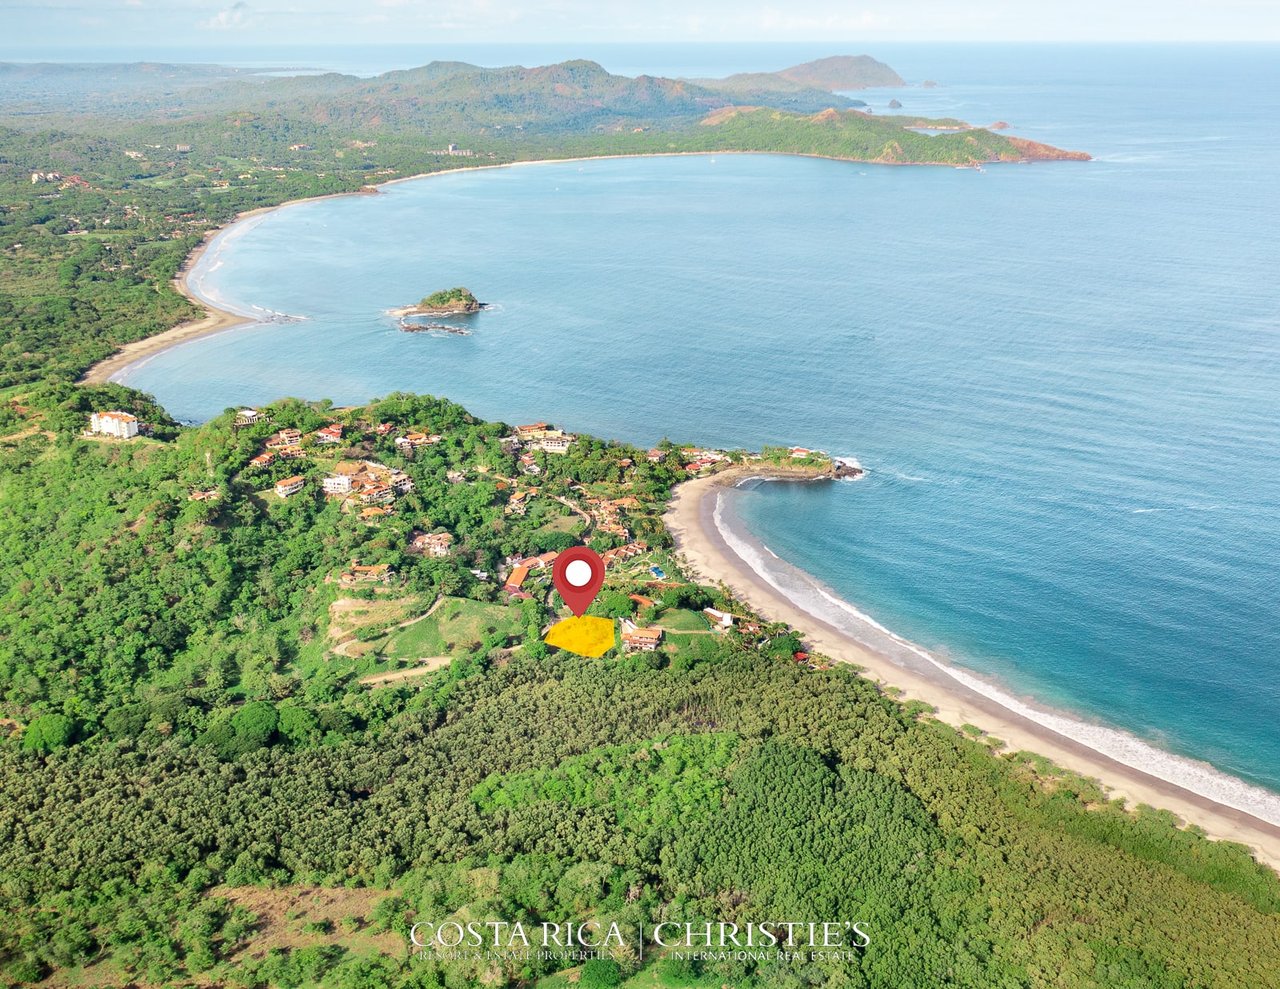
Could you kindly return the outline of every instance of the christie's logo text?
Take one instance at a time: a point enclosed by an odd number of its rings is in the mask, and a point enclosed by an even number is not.
[[[502,921],[472,922],[415,923],[408,934],[420,956],[441,959],[482,958],[551,958],[581,960],[609,955],[610,950],[631,945],[642,958],[647,947],[660,947],[668,957],[693,960],[756,960],[804,958],[834,960],[852,956],[872,943],[865,922],[773,922],[740,924],[725,922],[666,922],[636,930],[613,923],[553,923],[529,924]]]

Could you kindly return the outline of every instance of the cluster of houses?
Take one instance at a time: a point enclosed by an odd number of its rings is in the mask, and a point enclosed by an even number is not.
[[[647,552],[649,548],[644,541],[634,541],[621,546],[610,549],[601,554],[605,566],[607,570],[621,563]]]
[[[524,584],[533,571],[546,571],[550,569],[559,555],[559,551],[550,551],[533,557],[523,558],[509,558],[504,562],[512,568],[503,586],[503,590],[514,598],[523,600],[532,598],[532,594],[524,590]]]
[[[684,448],[680,451],[685,460],[683,468],[687,473],[695,474],[724,462],[728,462],[730,458],[724,451],[689,448]]]
[[[626,496],[621,498],[613,499],[586,498],[586,510],[599,532],[615,535],[623,539],[630,539],[630,530],[622,523],[621,510],[641,507],[639,500],[633,496]]]
[[[399,496],[413,490],[414,482],[404,471],[372,461],[342,461],[335,465],[333,472],[322,480],[322,489],[326,495],[348,498],[354,503],[367,508],[391,504]]]
[[[43,172],[39,171],[33,171],[30,178],[31,184],[58,183],[60,189],[67,189],[75,187],[87,189],[91,187],[89,182],[79,175],[64,176],[56,171]]]
[[[114,410],[92,413],[89,422],[88,434],[127,440],[138,435],[140,425],[137,417],[127,412]]]
[[[454,539],[453,534],[446,532],[426,533],[415,529],[410,535],[405,551],[411,554],[433,557],[444,557],[449,555]]]
[[[429,434],[422,432],[410,432],[403,436],[397,437],[394,442],[399,452],[412,459],[415,451],[421,447],[439,443],[443,437],[438,434]],[[384,423],[375,428],[375,433],[384,428],[393,425],[388,423]]]

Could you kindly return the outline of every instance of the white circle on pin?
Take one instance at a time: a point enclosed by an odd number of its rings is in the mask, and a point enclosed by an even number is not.
[[[565,580],[575,587],[584,587],[590,583],[593,576],[593,570],[590,564],[584,560],[572,560],[566,567],[564,572]]]

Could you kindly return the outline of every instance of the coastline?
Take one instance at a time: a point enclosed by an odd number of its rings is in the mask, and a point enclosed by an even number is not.
[[[1006,742],[1003,752],[1029,751],[1048,758],[1061,767],[1099,781],[1112,797],[1122,797],[1130,807],[1143,804],[1172,812],[1184,822],[1202,828],[1210,839],[1238,842],[1248,847],[1259,860],[1280,872],[1280,826],[1128,764],[1021,713],[956,678],[934,663],[901,661],[867,645],[818,616],[807,611],[763,578],[726,540],[714,515],[721,492],[755,476],[789,479],[758,468],[739,467],[708,477],[681,482],[676,488],[664,519],[689,570],[710,581],[721,583],[766,619],[784,622],[802,631],[811,648],[841,662],[861,667],[865,676],[883,686],[899,689],[903,700],[919,700],[935,708],[935,718],[956,728],[969,723]]]
[[[204,315],[148,337],[124,344],[116,352],[91,366],[78,378],[76,383],[90,385],[110,382],[137,364],[183,344],[232,329],[255,324],[257,320],[219,307],[197,296],[191,289],[188,279],[214,240],[246,221],[280,210],[307,203],[349,196],[375,195],[384,187],[446,174],[537,165],[620,159],[732,155],[778,155],[894,167],[941,167],[965,169],[972,166],[957,166],[943,163],[881,162],[812,153],[777,151],[727,151],[674,151],[532,159],[490,164],[464,165],[389,179],[354,190],[289,200],[276,205],[259,207],[239,213],[231,221],[208,230],[200,243],[185,259],[172,283],[175,290],[193,304],[204,310]],[[1020,164],[1036,162],[1036,157],[991,164]]]
[[[1070,770],[1100,781],[1113,794],[1133,804],[1146,804],[1171,811],[1185,821],[1202,828],[1211,838],[1238,842],[1251,848],[1259,859],[1280,871],[1280,827],[1252,814],[1133,767],[1018,712],[942,671],[921,663],[906,665],[864,644],[818,616],[809,613],[762,578],[725,540],[713,516],[718,492],[752,476],[806,481],[812,476],[769,471],[758,466],[736,468],[711,477],[686,481],[677,487],[665,519],[678,547],[695,570],[709,580],[721,581],[761,614],[805,631],[813,647],[836,660],[862,667],[873,681],[900,689],[906,699],[918,699],[936,708],[936,718],[955,727],[970,723],[1007,742],[1005,752],[1024,750],[1041,754]],[[768,152],[667,152],[651,154],[586,156],[461,166],[392,179],[364,189],[304,198],[246,211],[222,226],[211,229],[184,262],[173,283],[177,291],[204,310],[204,316],[127,345],[89,369],[79,382],[89,384],[108,382],[140,362],[195,339],[257,323],[256,319],[215,306],[196,294],[188,280],[215,239],[247,221],[302,203],[353,195],[374,195],[381,186],[465,171],[622,158],[699,156],[772,153]]]

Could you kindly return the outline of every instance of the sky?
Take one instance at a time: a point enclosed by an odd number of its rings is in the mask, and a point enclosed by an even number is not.
[[[206,44],[230,47],[296,44],[621,42],[820,41],[863,42],[958,41],[1280,41],[1280,0],[858,0],[649,0],[639,3],[617,3],[606,0],[0,0],[0,48],[79,46]]]

